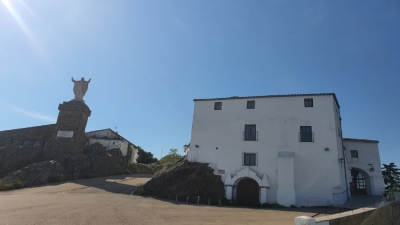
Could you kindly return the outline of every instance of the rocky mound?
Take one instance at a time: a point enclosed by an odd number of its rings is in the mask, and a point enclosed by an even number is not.
[[[105,147],[98,143],[95,143],[86,148],[83,155],[71,154],[67,154],[60,156],[54,160],[44,161],[31,164],[16,171],[10,173],[2,180],[8,184],[16,183],[20,186],[28,186],[42,184],[52,182],[58,182],[62,180],[66,180],[86,178],[114,175],[120,174],[124,174],[127,168],[127,163],[125,158],[119,149],[117,149],[106,151]]]
[[[122,153],[119,149],[114,149],[106,151],[105,147],[98,143],[96,143],[91,145],[85,149],[84,154],[80,155],[66,155],[62,156],[59,160],[64,166],[64,172],[66,179],[77,179],[95,177],[115,175],[124,173],[128,166],[125,158]]]
[[[189,162],[182,159],[165,171],[161,173],[145,184],[142,191],[142,194],[165,198],[173,199],[177,196],[187,195],[192,196],[200,196],[203,198],[213,197],[211,198],[219,198],[224,197],[224,187],[220,177],[213,174],[213,170],[208,165],[203,163]]]
[[[9,172],[17,170],[30,164],[40,162],[42,157],[41,155],[42,147],[15,146],[11,145],[7,145],[3,147],[0,147],[0,178]]]
[[[31,164],[30,165],[21,169],[11,173],[3,179],[6,181],[17,183],[21,186],[26,186],[42,184],[51,182],[55,182],[59,181],[64,178],[64,168],[62,164],[54,160],[46,161]]]

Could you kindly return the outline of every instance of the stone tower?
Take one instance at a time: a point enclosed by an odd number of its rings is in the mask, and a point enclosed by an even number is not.
[[[91,115],[91,111],[88,106],[84,103],[83,98],[84,93],[86,93],[90,80],[85,82],[82,77],[82,81],[76,81],[72,79],[75,85],[74,86],[75,99],[68,102],[64,102],[58,106],[59,113],[56,125],[52,137],[48,142],[45,148],[45,154],[46,158],[53,159],[65,153],[76,153],[78,154],[83,153],[85,147],[89,139],[85,135],[85,130],[88,119]],[[80,90],[81,87],[85,88],[81,93]],[[83,83],[87,86],[82,85],[80,86],[79,82]]]

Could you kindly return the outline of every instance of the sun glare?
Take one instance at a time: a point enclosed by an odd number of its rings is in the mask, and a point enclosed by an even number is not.
[[[30,30],[20,15],[15,9],[15,7],[11,4],[10,0],[0,0],[1,2],[9,12],[17,23],[18,25],[21,29],[30,42],[37,51],[41,52],[40,48],[37,42],[32,34]],[[18,2],[22,7],[32,15],[34,16],[33,12],[28,5],[27,5],[21,0],[18,0],[13,2]]]

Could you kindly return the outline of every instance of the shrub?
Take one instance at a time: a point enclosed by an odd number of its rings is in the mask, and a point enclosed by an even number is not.
[[[270,203],[263,203],[265,204],[261,204],[261,208],[288,208],[284,206],[277,203],[273,203],[269,204]]]
[[[5,190],[9,190],[21,188],[25,186],[25,183],[21,181],[17,180],[0,179],[0,191]]]
[[[145,195],[144,185],[142,184],[143,185],[139,185],[135,192],[136,195]]]
[[[137,164],[133,164],[129,165],[129,172],[133,174],[154,174],[153,171],[152,167],[149,166],[144,164],[139,164],[139,163]]]

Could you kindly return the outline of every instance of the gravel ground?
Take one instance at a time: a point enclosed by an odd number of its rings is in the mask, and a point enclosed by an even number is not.
[[[145,183],[150,179],[148,175],[142,176],[117,176],[76,181],[38,187],[27,188],[13,191],[0,192],[0,224],[12,225],[37,224],[148,224],[242,224],[293,225],[295,216],[306,215],[310,216],[322,210],[317,208],[311,209],[274,210],[231,207],[199,206],[156,199],[149,197],[133,196],[129,194],[139,185]]]

